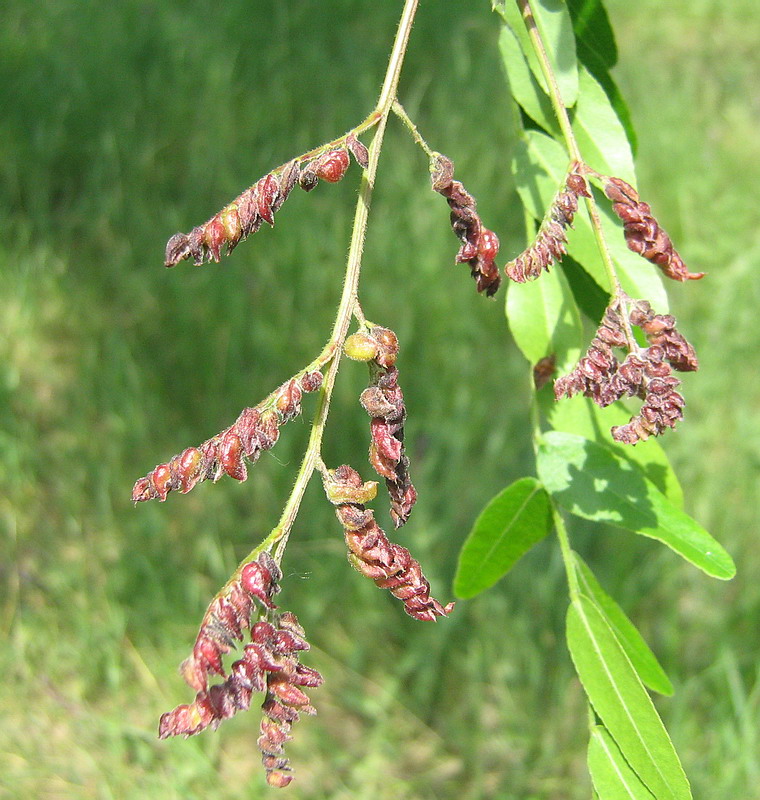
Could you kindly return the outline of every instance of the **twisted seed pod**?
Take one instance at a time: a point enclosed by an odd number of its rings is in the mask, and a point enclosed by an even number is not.
[[[430,585],[423,574],[420,566],[407,549],[390,542],[385,533],[377,524],[370,509],[365,508],[365,503],[373,497],[377,487],[374,482],[363,483],[358,473],[346,464],[324,475],[324,484],[327,497],[336,507],[336,513],[343,527],[350,562],[360,573],[373,580],[378,587],[388,589],[392,594],[403,602],[406,613],[416,619],[424,621],[435,621],[438,616],[448,616],[454,606],[453,602],[444,606],[430,595]]]
[[[564,181],[546,213],[532,244],[518,256],[504,267],[507,276],[515,282],[521,283],[538,278],[543,270],[547,271],[555,262],[559,262],[566,253],[567,228],[571,227],[578,208],[578,197],[591,197],[579,162],[572,162]]]
[[[660,268],[666,277],[682,282],[701,279],[706,273],[691,273],[674,247],[670,238],[654,217],[648,204],[641,202],[638,194],[634,188],[620,178],[601,176],[606,196],[613,201],[613,210],[624,224],[624,233],[628,248],[639,254]]]
[[[453,180],[454,169],[453,162],[443,155],[437,153],[432,156],[430,168],[432,189],[446,198],[451,210],[450,217],[452,229],[462,243],[454,263],[468,263],[478,292],[485,292],[487,297],[494,295],[500,286],[501,278],[495,261],[499,248],[499,240],[495,233],[484,226],[478,213],[475,199],[466,190],[461,182]]]
[[[188,448],[165,464],[159,464],[149,473],[135,482],[132,492],[133,503],[155,499],[164,502],[170,491],[188,492],[196,485],[208,479],[216,482],[224,473],[241,482],[247,479],[247,462],[254,465],[262,452],[272,448],[279,438],[279,427],[301,413],[301,398],[303,392],[315,391],[321,386],[322,376],[319,371],[311,371],[285,382],[266,400],[256,407],[244,409],[233,424],[199,446]]]

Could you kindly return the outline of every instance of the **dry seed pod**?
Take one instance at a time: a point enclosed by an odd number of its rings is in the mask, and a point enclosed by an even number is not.
[[[692,371],[698,369],[698,362],[693,348],[675,328],[675,319],[670,315],[656,315],[647,301],[631,301],[627,298],[621,298],[610,305],[586,353],[572,372],[554,381],[555,398],[582,393],[602,408],[625,397],[639,397],[643,402],[639,412],[627,424],[611,428],[613,438],[623,443],[634,444],[651,436],[659,435],[683,418],[684,399],[676,390],[680,383],[671,370]],[[628,340],[623,316],[626,312],[629,324],[641,328],[651,345],[642,349]],[[628,351],[621,363],[614,351],[623,348]],[[630,302],[630,311],[625,311]]]
[[[202,225],[196,227],[189,233],[177,233],[167,241],[164,265],[171,268],[183,260],[191,258],[196,266],[211,260],[219,262],[223,253],[229,254],[240,242],[259,230],[263,222],[274,225],[274,215],[281,207],[296,184],[309,191],[315,187],[320,179],[330,182],[341,180],[350,163],[347,147],[362,167],[366,168],[368,161],[367,149],[352,133],[345,138],[346,147],[337,146],[312,159],[301,172],[302,157],[294,159],[260,179]]]
[[[315,391],[321,386],[322,376],[319,371],[311,371],[287,381],[257,407],[243,409],[235,423],[196,448],[188,448],[165,464],[160,464],[144,477],[137,480],[132,491],[133,503],[156,499],[163,502],[170,491],[188,492],[197,484],[209,479],[216,482],[224,473],[239,481],[245,481],[248,475],[246,463],[255,464],[262,452],[272,448],[278,439],[280,427],[301,413],[301,398],[303,392]]]
[[[538,278],[543,270],[548,270],[555,262],[559,262],[566,253],[567,228],[572,226],[573,220],[578,208],[578,197],[591,197],[584,177],[581,172],[581,165],[577,162],[572,162],[563,183],[546,213],[532,244],[517,257],[505,266],[506,275],[515,282],[521,283]]]
[[[613,203],[613,211],[623,221],[625,238],[629,249],[639,254],[660,268],[666,277],[682,282],[701,279],[706,273],[690,273],[680,256],[673,246],[668,234],[660,227],[648,204],[641,202],[638,194],[634,188],[620,178],[604,176],[600,176],[603,183],[605,194]]]
[[[450,217],[452,228],[462,244],[454,262],[469,264],[478,292],[485,292],[487,296],[492,296],[498,290],[501,280],[498,268],[495,263],[499,248],[499,240],[495,233],[484,226],[478,213],[475,200],[465,189],[461,182],[453,180],[454,169],[452,160],[436,152],[431,159],[430,166],[432,189],[446,198],[451,210]]]
[[[357,339],[352,342],[351,349],[366,355],[373,351],[372,360],[365,358],[357,359],[370,361],[371,384],[361,395],[360,402],[372,419],[370,425],[371,438],[369,460],[375,471],[385,479],[391,502],[391,515],[396,529],[406,523],[418,496],[409,474],[409,461],[404,448],[404,424],[406,413],[402,391],[398,383],[398,370],[394,367],[398,353],[398,340],[394,332],[380,326],[374,326],[367,331],[354,334]],[[348,337],[346,345],[353,337]]]
[[[407,549],[390,542],[385,533],[377,524],[370,509],[365,509],[362,496],[372,494],[365,489],[373,482],[363,483],[358,473],[346,464],[333,471],[327,471],[324,480],[326,494],[336,508],[336,513],[343,527],[350,562],[359,572],[373,580],[378,587],[388,589],[392,594],[403,602],[406,613],[416,619],[424,621],[435,621],[438,616],[448,616],[454,606],[453,602],[444,606],[430,596],[430,585],[422,573],[420,566]]]
[[[184,704],[162,715],[159,724],[159,738],[194,735],[209,727],[215,728],[239,711],[250,708],[253,692],[266,692],[262,708],[264,713],[257,742],[270,786],[285,787],[292,779],[292,772],[282,746],[291,739],[290,728],[302,713],[316,713],[303,689],[322,685],[323,679],[319,672],[300,663],[299,653],[310,649],[295,614],[267,611],[272,621],[260,620],[249,626],[253,598],[260,600],[267,609],[274,608],[269,598],[279,590],[280,571],[268,553],[262,553],[257,560],[246,565],[239,580],[231,585],[224,596],[217,598],[209,608],[192,656],[183,666],[186,678],[198,692],[192,704]],[[225,675],[221,662],[221,655],[230,651],[233,640],[242,640],[242,627],[251,627],[251,643],[243,648],[242,657],[231,665],[229,677]],[[226,677],[224,681],[209,687],[206,682],[209,671]],[[223,615],[217,609],[217,600],[231,598]],[[247,592],[246,586],[251,586],[254,592]]]

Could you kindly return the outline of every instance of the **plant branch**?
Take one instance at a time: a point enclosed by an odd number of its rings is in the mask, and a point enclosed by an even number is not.
[[[532,10],[531,4],[532,0],[517,0],[532,44],[537,56],[549,90],[549,96],[571,159],[585,165],[567,112],[555,74]],[[599,251],[613,291],[613,295],[618,296],[623,292],[613,263],[603,230],[596,202],[591,191],[592,196],[586,199],[586,204]]]
[[[433,158],[435,154],[419,132],[416,126],[398,100],[394,100],[392,110],[396,115],[404,124],[411,134],[414,140],[426,154],[429,158]]]
[[[405,0],[405,2],[383,84],[376,108],[363,125],[377,124],[368,153],[368,166],[362,176],[352,231],[342,294],[330,340],[323,353],[329,352],[330,362],[319,395],[318,404],[307,447],[292,490],[277,525],[267,537],[241,562],[241,566],[254,558],[263,550],[269,550],[276,545],[275,560],[280,562],[307,486],[320,457],[323,434],[329,411],[332,393],[339,365],[343,343],[353,314],[361,315],[357,299],[358,285],[370,206],[387,120],[393,104],[414,18],[419,0]]]

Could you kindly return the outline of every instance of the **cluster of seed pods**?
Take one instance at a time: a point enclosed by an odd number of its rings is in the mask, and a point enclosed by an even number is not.
[[[278,440],[280,427],[301,413],[302,393],[316,391],[321,385],[323,375],[318,371],[308,371],[286,382],[259,406],[244,409],[232,425],[199,446],[187,448],[168,462],[157,465],[150,473],[135,482],[132,493],[133,503],[156,499],[163,502],[171,491],[188,492],[199,483],[209,479],[215,482],[225,474],[239,481],[247,480],[247,463],[254,464],[263,451],[271,449]]]
[[[698,362],[693,348],[675,328],[675,319],[670,315],[656,315],[647,301],[631,301],[622,297],[608,307],[601,323],[585,354],[571,372],[555,381],[554,389],[557,399],[579,393],[591,398],[600,408],[626,397],[639,397],[643,402],[639,412],[625,425],[613,427],[611,431],[614,439],[623,443],[634,444],[672,428],[683,418],[684,399],[675,389],[681,384],[671,371],[696,371]],[[628,323],[643,330],[649,343],[648,347],[642,348],[629,341],[624,323],[623,313],[628,313]],[[614,349],[624,349],[628,352],[620,362]],[[625,311],[630,302],[630,311]]]
[[[307,192],[315,188],[320,180],[334,184],[343,177],[350,163],[349,151],[364,169],[368,165],[368,149],[350,133],[342,144],[326,150],[313,158],[300,157],[289,162],[275,171],[263,177],[205,223],[186,234],[180,232],[171,237],[166,245],[165,266],[171,267],[190,257],[197,266],[211,260],[219,262],[223,249],[228,254],[243,240],[260,229],[264,222],[274,226],[274,216],[297,183]]]
[[[298,653],[310,649],[295,615],[289,612],[278,613],[271,599],[279,590],[280,570],[270,555],[263,551],[256,560],[244,565],[239,574],[211,604],[204,618],[192,655],[182,666],[183,676],[197,693],[192,704],[183,704],[162,715],[159,724],[159,738],[194,735],[209,727],[214,728],[238,712],[250,708],[253,692],[264,692],[263,715],[258,742],[269,785],[283,788],[292,781],[292,772],[282,747],[290,738],[290,728],[302,713],[315,713],[303,688],[320,686],[323,680],[319,672],[300,663]],[[251,642],[244,647],[240,658],[233,663],[227,676],[222,665],[222,656],[230,651],[236,641],[243,641],[242,629],[251,629]],[[256,600],[271,620],[260,619],[251,625],[251,614]],[[208,686],[209,673],[224,676],[224,682]]]

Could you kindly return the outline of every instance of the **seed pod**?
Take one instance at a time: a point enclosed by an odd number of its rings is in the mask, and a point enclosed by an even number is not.
[[[353,360],[366,362],[374,359],[378,353],[379,345],[375,339],[366,333],[358,332],[347,337],[344,343],[344,352],[347,357]]]
[[[349,155],[346,150],[340,149],[326,152],[315,160],[314,168],[317,178],[333,183],[338,182],[344,175],[350,163]]]
[[[353,133],[346,138],[346,145],[357,162],[362,169],[367,169],[369,161],[369,157],[368,150],[364,144],[359,141]]]
[[[258,215],[265,221],[272,226],[274,225],[274,216],[273,205],[279,192],[279,184],[274,175],[270,174],[259,180],[256,188],[257,196],[257,207]]]
[[[505,271],[508,277],[516,282],[521,283],[538,278],[544,270],[548,271],[555,262],[559,262],[566,253],[567,228],[572,226],[573,220],[578,208],[578,198],[591,196],[584,177],[581,173],[582,167],[580,163],[572,162],[563,182],[546,213],[532,244],[517,257],[505,266]]]

